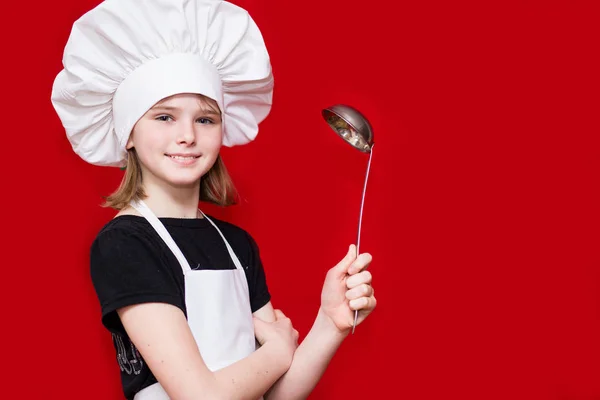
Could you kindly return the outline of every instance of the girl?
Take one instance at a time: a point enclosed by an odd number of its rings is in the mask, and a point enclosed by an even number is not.
[[[98,234],[91,247],[91,277],[102,308],[102,322],[113,335],[125,398],[139,400],[196,399],[300,399],[308,397],[352,325],[354,310],[359,310],[360,324],[376,306],[370,275],[365,269],[372,259],[369,254],[356,255],[356,248],[351,245],[345,257],[328,272],[323,286],[321,305],[313,326],[303,342],[297,346],[298,334],[282,312],[273,308],[257,246],[251,236],[239,227],[207,216],[197,208],[200,200],[226,206],[234,203],[234,187],[219,156],[220,145],[240,145],[255,139],[259,124],[270,111],[273,82],[268,54],[257,26],[244,10],[227,2],[214,0],[107,0],[75,22],[62,59],[64,67],[55,80],[51,99],[77,155],[95,165],[126,166],[126,174],[120,187],[106,202],[119,212]]]

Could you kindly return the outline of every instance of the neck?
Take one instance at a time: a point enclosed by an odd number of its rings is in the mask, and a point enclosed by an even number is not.
[[[178,218],[198,218],[199,188],[200,182],[192,186],[180,187],[166,186],[162,185],[160,186],[152,184],[144,184],[144,190],[147,196],[144,201],[157,217]]]

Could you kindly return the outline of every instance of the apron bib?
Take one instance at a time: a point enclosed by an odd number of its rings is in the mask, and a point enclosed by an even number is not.
[[[144,216],[160,236],[179,261],[184,274],[187,321],[205,363],[212,372],[232,364],[246,357],[256,350],[253,321],[249,298],[249,291],[245,273],[238,259],[228,242],[212,220],[202,213],[218,232],[225,244],[236,269],[232,270],[192,270],[187,260],[164,226],[143,201],[134,202],[130,205]],[[168,395],[158,382],[136,393],[134,400],[169,400]]]

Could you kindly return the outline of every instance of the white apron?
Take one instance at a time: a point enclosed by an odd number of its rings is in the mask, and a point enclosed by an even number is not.
[[[187,320],[204,362],[212,372],[234,363],[250,355],[256,348],[252,314],[249,299],[249,290],[244,270],[226,239],[214,223],[202,213],[220,234],[235,265],[236,270],[192,270],[184,256],[164,226],[143,201],[134,202],[130,205],[143,215],[157,232],[177,258],[183,270],[185,285],[185,301],[187,312]],[[169,400],[168,395],[158,382],[136,393],[134,400]]]

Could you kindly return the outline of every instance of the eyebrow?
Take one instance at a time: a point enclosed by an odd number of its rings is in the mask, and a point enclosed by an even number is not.
[[[158,105],[152,108],[153,111],[178,111],[181,110],[177,107],[170,106],[164,105]],[[204,114],[215,115],[220,115],[220,113],[214,110],[207,108],[199,110]]]

